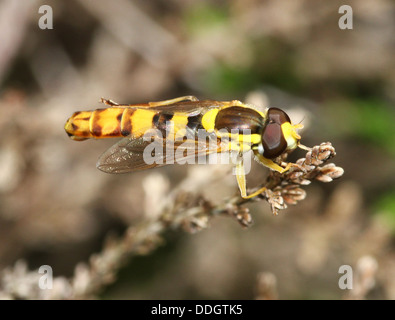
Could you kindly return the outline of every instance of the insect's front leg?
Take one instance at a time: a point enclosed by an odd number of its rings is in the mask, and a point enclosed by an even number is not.
[[[282,167],[271,160],[264,157],[260,154],[259,153],[255,153],[255,155],[258,160],[258,162],[267,167],[282,174],[282,173],[286,172],[293,167],[296,167],[301,170],[304,171],[304,169],[299,165],[291,162],[287,164],[285,168]]]
[[[271,169],[280,173],[283,173],[289,170],[290,168],[290,163],[284,168],[274,162],[270,159],[268,159],[264,157],[260,154],[259,153],[255,153],[255,155],[259,163]]]

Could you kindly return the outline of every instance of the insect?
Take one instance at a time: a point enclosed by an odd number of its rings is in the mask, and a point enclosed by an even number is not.
[[[300,144],[301,136],[296,132],[304,126],[300,124],[293,125],[288,115],[279,108],[269,108],[262,112],[258,110],[253,106],[236,100],[229,101],[199,100],[193,96],[184,96],[173,99],[149,103],[125,105],[118,104],[110,100],[101,99],[108,107],[91,111],[83,111],[74,113],[67,121],[65,129],[70,138],[79,141],[91,138],[100,139],[104,138],[125,137],[107,150],[99,159],[97,163],[97,168],[108,173],[123,173],[146,169],[168,164],[169,151],[167,147],[159,156],[162,163],[157,162],[148,164],[143,157],[144,151],[151,141],[144,140],[143,136],[148,129],[155,129],[164,134],[162,138],[163,144],[167,144],[168,140],[180,133],[189,133],[187,140],[183,139],[172,144],[172,152],[182,144],[188,148],[195,148],[192,157],[197,157],[211,153],[232,152],[240,155],[235,165],[235,172],[239,189],[242,197],[246,199],[257,196],[264,191],[264,187],[251,194],[247,195],[245,168],[242,155],[248,151],[253,151],[256,161],[272,170],[282,173],[297,165],[289,162],[284,168],[273,161],[277,157],[296,148],[310,149]],[[197,133],[200,129],[215,136],[216,148],[209,148],[198,144]],[[224,138],[224,130],[229,137],[234,130],[239,130],[238,140],[230,142],[225,145],[220,138]],[[247,130],[248,134],[243,134]]]

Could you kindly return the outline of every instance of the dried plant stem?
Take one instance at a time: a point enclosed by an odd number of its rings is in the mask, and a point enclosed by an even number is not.
[[[278,210],[286,208],[285,203],[294,204],[305,198],[305,191],[298,186],[307,184],[316,179],[324,182],[328,182],[343,175],[343,169],[332,164],[320,166],[335,155],[335,150],[330,143],[323,143],[308,151],[305,158],[299,159],[294,170],[281,174],[272,172],[266,184],[266,191],[261,196],[254,199],[244,199],[237,195],[215,206],[200,195],[181,192],[177,192],[170,206],[166,208],[158,218],[144,222],[138,226],[129,228],[124,237],[118,240],[108,241],[102,253],[95,255],[91,258],[90,265],[85,271],[89,274],[89,281],[85,281],[88,285],[79,292],[74,292],[74,298],[87,297],[96,293],[100,288],[113,281],[117,270],[127,258],[134,253],[147,254],[157,247],[161,242],[161,233],[168,229],[177,229],[181,227],[191,233],[198,231],[207,227],[210,219],[215,216],[224,214],[234,217],[242,226],[247,227],[252,224],[252,219],[247,209],[241,205],[264,198],[271,204],[272,212],[278,215]],[[78,268],[74,279],[78,279]]]
[[[117,239],[113,238],[108,238],[101,253],[92,255],[88,264],[77,264],[73,278],[66,281],[62,278],[57,280],[58,290],[53,291],[43,290],[27,290],[22,296],[23,298],[68,299],[92,299],[107,285],[115,281],[117,272],[124,263],[134,255],[139,254],[148,254],[162,243],[161,235],[165,230],[182,228],[188,232],[193,233],[208,227],[211,218],[220,215],[226,215],[235,218],[244,228],[252,225],[252,219],[247,208],[241,206],[249,202],[265,199],[270,203],[273,214],[277,214],[280,209],[286,208],[287,204],[294,204],[305,198],[305,192],[299,186],[309,184],[313,179],[328,182],[343,175],[343,169],[332,164],[322,165],[336,154],[330,143],[323,143],[307,152],[306,157],[298,160],[296,165],[291,171],[281,174],[274,172],[270,174],[265,185],[267,189],[260,195],[252,199],[244,199],[239,196],[229,198],[220,203],[215,205],[196,192],[183,192],[185,181],[181,183],[179,187],[168,195],[168,204],[158,216],[144,221],[138,225],[129,227],[123,237]],[[17,287],[12,283],[16,281],[13,277],[17,272],[8,270],[1,279],[0,296],[5,296],[11,298],[21,298],[21,293],[11,291]],[[37,277],[37,272],[28,272],[26,268],[19,268],[18,277],[23,272],[25,277]],[[34,284],[37,289],[37,282],[29,281]]]
[[[352,290],[348,290],[347,294],[342,298],[345,300],[364,300],[368,294],[375,286],[376,282],[376,278],[378,267],[378,263],[376,259],[371,256],[367,255],[358,259],[356,267],[356,271]]]
[[[262,272],[258,274],[257,279],[257,290],[256,299],[259,300],[277,300],[278,298],[277,284],[277,280],[276,276],[272,273],[268,272]]]

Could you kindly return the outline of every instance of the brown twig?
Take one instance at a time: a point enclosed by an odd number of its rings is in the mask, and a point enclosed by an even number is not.
[[[375,287],[376,281],[376,276],[378,269],[378,262],[374,257],[366,255],[358,259],[352,289],[348,291],[344,298],[346,300],[364,300],[370,291]]]
[[[198,193],[183,191],[185,181],[180,184],[179,188],[169,194],[168,204],[159,215],[146,220],[138,225],[129,227],[122,238],[117,239],[108,238],[101,253],[92,255],[88,264],[77,264],[73,278],[67,281],[63,278],[54,280],[59,290],[37,290],[37,281],[25,281],[24,292],[18,291],[18,278],[37,279],[37,272],[28,272],[26,268],[16,266],[14,270],[6,270],[1,278],[0,295],[8,298],[79,299],[88,299],[93,298],[106,286],[115,281],[117,272],[124,263],[134,255],[150,253],[162,243],[161,234],[170,229],[183,229],[191,234],[208,227],[211,217],[222,215],[233,217],[244,227],[249,227],[252,223],[252,218],[247,208],[243,206],[247,203],[264,199],[270,204],[273,214],[278,214],[279,210],[286,208],[288,204],[294,204],[305,198],[305,192],[300,186],[308,184],[313,180],[328,182],[343,175],[343,169],[332,164],[324,164],[335,155],[335,151],[330,143],[324,143],[309,150],[305,158],[299,159],[292,171],[281,174],[274,172],[270,174],[265,184],[267,189],[260,195],[252,199],[243,199],[239,195],[226,199],[222,203],[215,205]],[[34,290],[26,287],[26,283],[34,285]]]
[[[257,290],[256,299],[259,300],[277,300],[278,298],[277,284],[277,280],[276,276],[272,273],[268,272],[262,272],[258,274],[257,279]]]

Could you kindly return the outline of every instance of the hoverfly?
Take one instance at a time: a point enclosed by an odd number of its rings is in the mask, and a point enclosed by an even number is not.
[[[248,129],[248,136],[241,133],[237,143],[232,143],[224,147],[223,143],[214,148],[199,147],[192,156],[196,157],[215,152],[231,151],[240,154],[252,150],[257,161],[261,164],[275,171],[282,173],[297,165],[289,162],[284,168],[273,161],[277,157],[298,147],[305,149],[309,149],[300,144],[301,137],[296,131],[304,126],[300,124],[293,125],[288,115],[279,108],[268,108],[263,112],[258,110],[255,106],[243,103],[237,100],[227,101],[203,100],[199,101],[195,96],[184,96],[174,99],[140,104],[122,105],[109,100],[101,99],[109,107],[92,111],[83,111],[74,113],[67,121],[65,129],[70,138],[79,141],[91,138],[98,139],[116,137],[125,137],[109,149],[98,159],[97,168],[108,173],[124,173],[156,167],[167,163],[160,164],[156,163],[148,164],[143,159],[144,150],[150,142],[143,140],[144,133],[149,129],[155,129],[161,132],[168,132],[170,127],[173,135],[185,131],[192,133],[192,137],[196,137],[199,130],[203,130],[212,134],[219,139],[223,136],[223,128],[228,132]],[[266,189],[262,188],[247,196],[245,172],[243,161],[240,157],[235,166],[235,171],[238,185],[242,197],[247,199],[258,195]],[[191,147],[196,147],[197,139],[189,139]],[[178,143],[174,143],[175,150],[182,142],[185,146],[185,139]],[[165,160],[167,155],[165,150],[161,156]],[[169,136],[163,138],[164,145]]]

